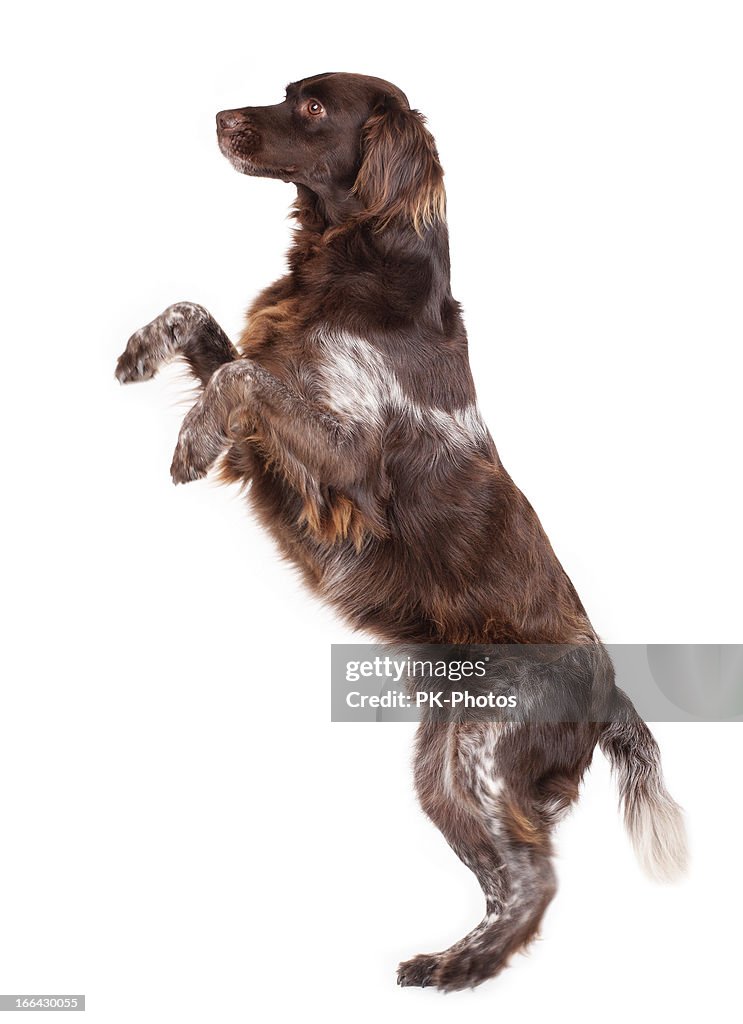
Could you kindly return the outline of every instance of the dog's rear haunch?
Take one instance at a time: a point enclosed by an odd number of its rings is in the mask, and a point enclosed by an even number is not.
[[[254,300],[241,338],[233,345],[207,311],[193,303],[177,303],[132,336],[116,372],[122,383],[151,377],[165,361],[181,356],[203,388],[183,424],[170,471],[176,484],[196,480],[218,462],[221,479],[246,484],[253,510],[312,589],[357,628],[388,642],[451,644],[567,644],[584,650],[583,674],[577,680],[585,721],[552,724],[422,721],[417,738],[415,780],[424,809],[483,887],[487,911],[481,923],[449,949],[400,964],[399,984],[459,989],[492,977],[534,937],[555,889],[549,834],[574,800],[597,742],[616,768],[627,825],[644,866],[656,877],[674,877],[684,868],[685,843],[680,812],[663,787],[656,743],[628,700],[615,686],[613,668],[534,511],[504,469],[477,406],[460,307],[451,295],[443,173],[433,138],[400,89],[380,79],[341,73],[320,75],[289,85],[283,103],[220,112],[216,130],[222,153],[245,175],[279,178],[296,186],[296,230],[287,273]]]

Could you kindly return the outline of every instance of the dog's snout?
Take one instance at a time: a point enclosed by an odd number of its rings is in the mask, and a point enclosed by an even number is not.
[[[233,130],[243,124],[245,120],[242,112],[238,110],[227,110],[217,113],[217,125],[219,130]]]

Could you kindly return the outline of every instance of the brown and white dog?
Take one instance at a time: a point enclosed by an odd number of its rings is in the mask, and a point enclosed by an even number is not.
[[[550,845],[551,828],[574,800],[598,742],[618,773],[627,826],[644,865],[656,876],[674,876],[685,866],[685,840],[680,812],[663,787],[656,743],[626,696],[615,687],[612,665],[530,505],[506,472],[478,411],[460,308],[451,293],[443,174],[433,138],[400,89],[384,80],[330,72],[291,84],[281,104],[223,111],[216,116],[220,149],[240,172],[295,183],[297,228],[286,275],[263,291],[250,307],[246,328],[235,347],[203,307],[178,302],[131,337],[116,369],[120,382],[147,379],[172,357],[183,357],[204,389],[183,423],[170,471],[176,484],[202,478],[219,459],[221,478],[248,484],[252,508],[313,589],[355,626],[386,642],[410,644],[566,645],[547,675],[561,710],[554,723],[529,722],[529,709],[545,703],[545,673],[538,670],[522,689],[521,720],[516,722],[423,720],[417,738],[415,780],[423,808],[483,887],[487,915],[473,931],[444,952],[418,956],[400,965],[399,983],[457,990],[493,976],[534,936],[555,888]]]

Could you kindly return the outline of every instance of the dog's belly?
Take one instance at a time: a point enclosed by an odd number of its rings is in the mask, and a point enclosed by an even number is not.
[[[253,452],[254,469],[249,497],[251,506],[278,545],[283,555],[301,570],[305,583],[354,627],[383,642],[476,643],[574,642],[593,632],[565,574],[554,573],[555,584],[545,589],[540,602],[546,613],[541,617],[527,578],[504,559],[499,559],[485,524],[473,530],[473,515],[465,509],[458,526],[449,521],[450,540],[447,544],[434,523],[427,534],[425,516],[419,516],[420,533],[405,538],[397,531],[389,538],[363,537],[359,545],[350,537],[330,542],[314,534],[303,517],[303,498]],[[523,628],[523,610],[528,604],[532,610],[532,631],[526,634]],[[394,525],[397,510],[393,507],[389,513]]]

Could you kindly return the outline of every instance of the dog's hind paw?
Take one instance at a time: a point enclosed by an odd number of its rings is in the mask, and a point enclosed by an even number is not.
[[[422,988],[436,984],[436,973],[440,963],[440,954],[422,954],[401,963],[398,968],[397,977],[397,984],[403,987],[418,987]]]

